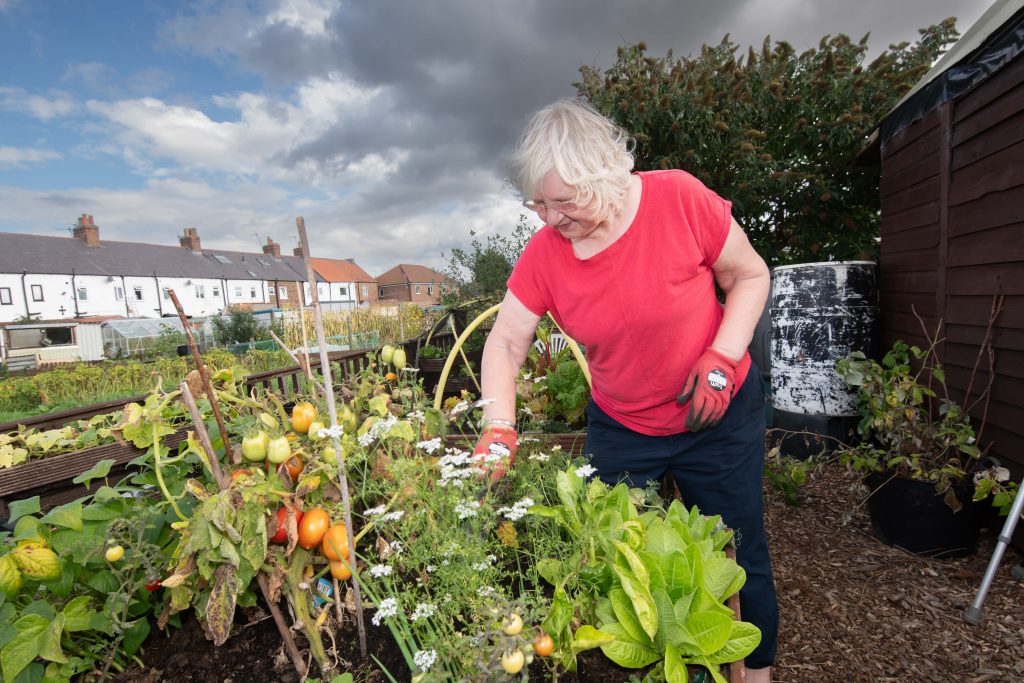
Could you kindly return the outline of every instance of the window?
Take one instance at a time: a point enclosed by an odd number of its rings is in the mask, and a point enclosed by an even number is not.
[[[170,300],[171,298],[170,293],[170,289],[168,288],[163,288],[162,291],[162,298],[165,300]]]
[[[255,287],[251,287],[250,290],[250,298],[254,298],[253,299],[257,298],[257,291]]]
[[[232,264],[231,260],[226,256],[219,254],[213,254],[213,258],[222,264]]]
[[[428,295],[432,295],[433,293],[433,289],[432,285],[428,285],[427,289],[427,293]]]
[[[234,294],[235,298],[241,298],[242,296],[242,289],[239,285],[234,288]]]
[[[115,299],[118,301],[122,301],[124,298],[124,291],[122,287],[115,287]]]
[[[12,305],[12,298],[11,289],[8,287],[0,287],[0,305]]]
[[[279,287],[277,291],[280,299],[284,300],[288,299],[288,290],[284,287]]]
[[[133,289],[134,296],[137,301],[142,301],[144,298],[144,290],[142,286],[135,286]]]
[[[19,349],[66,345],[73,344],[72,327],[48,327],[46,328],[8,329],[8,336],[11,349]]]
[[[269,263],[260,257],[256,257],[255,259],[258,264],[265,267],[270,265],[269,264]]]
[[[347,288],[348,287],[342,286],[340,287],[339,288],[339,295],[343,297],[348,297]]]
[[[271,296],[275,296],[276,294],[276,290],[275,286],[269,286],[269,295]]]
[[[379,287],[378,290],[378,296],[382,298],[384,297],[384,291],[383,287]]]
[[[196,285],[194,289],[195,298],[200,299],[205,299],[205,285]]]
[[[40,302],[44,300],[42,286],[37,284],[31,285],[31,290],[32,300],[35,302]]]
[[[368,286],[362,284],[361,289],[361,293],[364,297],[368,296]]]
[[[88,300],[87,288],[83,287],[79,287],[77,291],[79,300],[84,301]]]
[[[416,285],[415,288],[415,292],[417,295],[421,294],[421,287],[420,285]]]
[[[219,285],[216,285],[212,287],[212,296],[215,297],[219,297],[221,296],[220,289]]]

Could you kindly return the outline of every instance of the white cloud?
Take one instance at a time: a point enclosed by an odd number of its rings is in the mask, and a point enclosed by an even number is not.
[[[316,36],[325,33],[325,23],[338,3],[331,0],[320,2],[313,0],[283,0],[277,8],[266,16],[264,23],[267,27],[276,23],[281,23],[298,28],[308,35]]]
[[[0,86],[0,107],[13,111],[24,113],[47,122],[53,118],[66,116],[77,110],[79,105],[76,99],[68,93],[50,88],[47,95],[29,94],[25,89],[18,87],[8,87]]]
[[[44,162],[62,158],[61,154],[52,150],[33,148],[20,148],[16,147],[0,146],[0,168],[18,168],[33,164],[39,164]]]

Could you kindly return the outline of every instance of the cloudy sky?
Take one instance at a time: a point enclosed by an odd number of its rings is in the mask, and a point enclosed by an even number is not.
[[[529,113],[559,97],[571,96],[580,65],[604,68],[613,64],[617,46],[644,40],[653,55],[690,55],[729,32],[736,42],[760,44],[766,34],[806,49],[828,33],[845,33],[856,39],[870,31],[873,55],[891,43],[916,40],[918,29],[955,15],[962,33],[989,7],[989,0],[237,0],[174,2],[165,0],[0,0],[0,230],[62,235],[81,213],[92,213],[104,239],[176,244],[183,227],[196,226],[206,246],[254,251],[269,235],[289,251],[296,244],[294,216],[304,216],[315,255],[354,259],[374,277],[400,262],[442,266],[446,252],[469,241],[469,233],[508,233],[520,214],[518,199],[503,181],[504,160]]]

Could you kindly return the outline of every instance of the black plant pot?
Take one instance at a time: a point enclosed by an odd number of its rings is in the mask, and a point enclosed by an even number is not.
[[[980,526],[976,507],[971,502],[973,488],[969,486],[956,487],[956,496],[963,506],[956,513],[948,506],[941,495],[937,495],[932,483],[872,472],[864,480],[871,492],[868,507],[874,535],[883,542],[919,555],[946,558],[963,557],[976,552]]]

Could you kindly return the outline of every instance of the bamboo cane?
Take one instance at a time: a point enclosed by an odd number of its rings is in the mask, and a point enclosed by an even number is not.
[[[192,332],[191,326],[183,308],[174,290],[170,288],[168,292],[180,318],[204,390],[210,401],[213,412],[224,446],[226,458],[233,461],[229,438],[210,378],[207,373]]]
[[[203,420],[187,382],[181,382],[182,397],[191,415],[199,440],[205,451],[219,490],[224,490],[229,484],[221,474],[216,454]],[[265,576],[261,572],[257,572],[257,581],[264,598],[279,630],[293,664],[300,676],[305,677],[307,673],[307,668],[283,615],[272,599],[269,585]],[[209,394],[211,405],[217,406],[215,395]],[[225,440],[225,448],[229,450],[230,444]],[[199,372],[203,371],[202,364]]]
[[[315,274],[310,258],[310,250],[303,217],[299,216],[295,219],[304,261],[306,265],[308,279],[312,284],[310,288],[313,307],[315,328],[319,349],[323,384],[327,400],[333,442],[339,467],[339,480],[346,526],[349,530],[353,530],[350,501],[344,456],[336,428],[338,424],[336,407],[322,315],[316,284]],[[355,603],[356,619],[361,654],[365,659],[367,652],[365,623],[363,619],[361,594],[355,571],[356,566],[355,543],[351,543],[349,549],[349,564],[353,571],[350,579]]]

